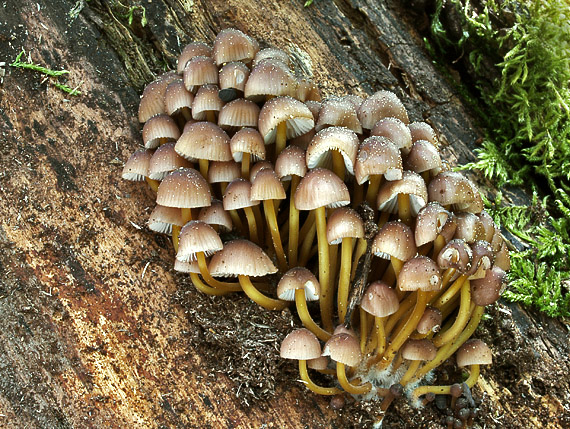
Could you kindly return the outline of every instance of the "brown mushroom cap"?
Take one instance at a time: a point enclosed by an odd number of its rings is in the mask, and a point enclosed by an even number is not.
[[[197,260],[191,261],[192,262],[187,262],[181,261],[175,258],[174,263],[174,267],[173,267],[175,271],[185,273],[191,273],[200,274],[200,269]]]
[[[396,147],[406,154],[409,152],[412,145],[412,138],[409,130],[406,124],[399,119],[394,117],[386,117],[376,122],[370,133],[371,136],[380,136],[390,139],[396,146]]]
[[[269,200],[280,200],[286,198],[286,193],[280,180],[272,169],[267,168],[258,172],[252,182],[251,193],[251,199],[262,201]]]
[[[159,114],[165,114],[164,96],[167,86],[173,81],[179,79],[179,76],[174,72],[167,72],[162,75],[145,87],[139,106],[138,114],[139,122],[144,123],[152,117]]]
[[[377,122],[382,119],[388,117],[394,117],[400,120],[405,124],[409,123],[408,115],[405,108],[402,103],[394,93],[387,91],[379,91],[374,94],[362,102],[358,109],[358,116],[363,128],[366,129],[372,129]]]
[[[178,58],[177,66],[177,70],[178,74],[182,74],[188,62],[193,58],[198,56],[211,57],[212,53],[212,48],[208,45],[202,42],[191,42],[184,48]]]
[[[431,126],[425,122],[414,122],[410,124],[409,123],[408,127],[410,131],[413,143],[419,140],[425,140],[431,142],[435,147],[439,147],[439,143],[435,132]]]
[[[256,104],[251,101],[241,98],[230,102],[223,107],[219,113],[218,124],[221,128],[230,131],[235,131],[243,127],[250,127],[257,128],[260,109]]]
[[[363,310],[377,317],[385,317],[394,313],[399,309],[399,301],[396,292],[386,284],[380,281],[376,281],[369,285],[362,297],[360,305]]]
[[[207,112],[212,112],[217,113],[224,107],[224,102],[219,97],[219,89],[217,85],[203,85],[198,90],[192,104],[192,118],[197,121],[205,121],[207,117]]]
[[[436,308],[432,307],[426,307],[422,316],[420,319],[416,328],[417,332],[423,335],[425,335],[431,332],[438,332],[440,329],[442,321],[442,314],[440,310]]]
[[[500,267],[495,266],[491,269],[486,271],[485,277],[480,279],[471,280],[470,284],[471,288],[471,298],[476,305],[483,306],[489,305],[495,302],[500,296],[503,290],[506,278],[506,274]]]
[[[208,122],[196,122],[189,127],[181,136],[176,144],[175,149],[178,154],[188,159],[202,159],[214,161],[233,161],[229,143],[230,140],[227,134],[219,127],[215,124]]]
[[[419,173],[427,171],[434,175],[438,174],[442,169],[442,161],[438,150],[433,144],[425,140],[420,140],[413,143],[404,163],[404,167],[409,170]]]
[[[293,175],[304,177],[307,171],[306,160],[306,151],[296,146],[288,146],[280,153],[276,161],[275,167],[275,171],[279,178],[284,181],[290,180]]]
[[[261,62],[268,59],[275,60],[279,61],[289,68],[290,64],[290,59],[288,54],[284,51],[280,49],[270,47],[262,49],[257,52],[253,61],[253,65],[254,67]]]
[[[211,203],[211,195],[209,185],[199,172],[191,168],[186,168],[177,170],[166,176],[159,186],[157,193],[157,204],[170,207],[189,208],[209,206]]]
[[[337,209],[333,212],[327,221],[327,226],[326,230],[327,242],[332,245],[339,244],[342,242],[343,238],[360,238],[364,237],[364,225],[362,219],[355,210],[347,207]]]
[[[352,367],[358,366],[361,362],[362,356],[358,340],[354,337],[348,334],[342,334],[334,334],[324,345],[322,356],[330,356],[332,360]]]
[[[186,89],[182,79],[179,79],[172,82],[167,86],[164,97],[165,111],[167,114],[173,116],[185,108],[191,109],[194,98],[193,94]]]
[[[403,358],[408,360],[415,361],[427,361],[432,360],[436,357],[437,349],[431,341],[427,339],[408,339],[402,348],[401,352]]]
[[[417,253],[417,248],[414,240],[414,236],[410,227],[399,221],[393,221],[385,224],[376,235],[373,241],[372,248],[373,255],[389,260],[391,256],[403,261],[411,260]]]
[[[263,138],[259,132],[252,128],[243,128],[235,133],[230,142],[230,147],[234,161],[241,162],[243,158],[243,153],[250,153],[253,160],[264,160],[266,157],[266,150]]]
[[[492,364],[492,353],[488,346],[482,341],[478,339],[470,339],[461,346],[457,352],[456,358],[458,367],[463,367],[473,365],[488,365]]]
[[[241,176],[240,165],[236,162],[232,160],[228,161],[211,161],[208,171],[208,183],[212,184],[217,183],[228,183]]]
[[[295,205],[298,210],[314,210],[320,207],[330,207],[334,208],[344,206],[350,204],[350,195],[346,184],[337,176],[333,172],[321,168],[317,168],[308,172],[303,178],[299,184],[294,199]]]
[[[158,147],[161,139],[168,141],[176,141],[180,136],[180,132],[177,125],[170,116],[163,114],[152,116],[144,125],[142,133],[144,145],[148,149],[153,149]]]
[[[472,253],[471,249],[463,239],[453,239],[444,246],[437,257],[437,263],[442,270],[453,268],[462,273],[466,273],[471,269],[472,263]]]
[[[472,260],[471,269],[466,272],[470,280],[484,277],[486,270],[490,269],[494,263],[495,256],[491,247],[490,243],[479,239],[470,245],[473,255]]]
[[[215,254],[212,258],[209,265],[209,269],[212,276],[222,276],[220,277],[245,275],[243,276],[259,277],[276,273],[278,270],[274,265],[266,253],[258,245],[246,240],[234,240],[225,244],[223,249]]]
[[[205,56],[196,56],[187,62],[184,72],[184,84],[187,90],[194,93],[197,87],[204,85],[212,84],[217,85],[218,83],[218,69],[213,59]]]
[[[190,162],[177,154],[174,148],[176,143],[172,142],[164,144],[157,149],[150,160],[149,164],[148,177],[154,180],[161,180],[169,173],[179,168],[186,168],[191,167]]]
[[[219,83],[220,89],[219,96],[223,101],[228,102],[243,95],[245,87],[250,71],[248,67],[241,62],[229,62],[219,70]]]
[[[297,79],[297,85],[294,97],[299,100],[303,102],[309,101],[321,101],[321,95],[317,85],[309,79],[305,78]]]
[[[331,154],[333,150],[338,151],[343,157],[346,169],[350,174],[354,174],[354,168],[359,147],[359,141],[358,137],[354,132],[347,128],[338,126],[323,129],[316,134],[307,148],[306,155],[306,162],[309,169],[312,169],[318,166],[328,167],[332,165],[332,158]]]
[[[397,281],[398,287],[401,291],[412,291],[421,290],[425,292],[438,291],[441,289],[442,281],[440,271],[436,263],[428,257],[422,256],[417,256],[405,262],[401,270]]]
[[[156,205],[149,217],[148,224],[149,229],[156,232],[166,234],[172,234],[172,225],[182,226],[183,222],[181,212],[179,208]]]
[[[227,187],[223,197],[223,206],[225,210],[235,210],[247,207],[258,205],[260,202],[251,198],[251,183],[243,178],[236,178]]]
[[[431,180],[428,186],[428,191],[429,201],[435,201],[439,203],[443,206],[452,206],[453,209],[460,211],[464,210],[474,203],[475,199],[474,189],[467,178],[460,173],[448,171],[445,171],[440,173]]]
[[[285,359],[306,360],[319,358],[321,354],[321,348],[317,337],[312,332],[305,328],[301,328],[291,332],[286,336],[281,345],[280,350],[280,356]]]
[[[143,181],[148,175],[149,165],[153,154],[152,150],[143,149],[139,149],[132,154],[127,161],[124,166],[121,177],[126,180],[135,181]]]
[[[267,96],[294,96],[297,84],[293,75],[286,65],[280,61],[272,59],[266,59],[259,62],[251,71],[245,87],[244,94],[245,98],[249,99],[255,102],[261,101]]]
[[[210,225],[216,225],[220,227],[224,230],[228,230],[228,231],[232,229],[232,222],[231,217],[228,212],[224,210],[222,202],[218,200],[213,199],[210,206],[202,208],[199,213],[198,219]]]
[[[354,105],[348,100],[335,97],[323,101],[320,107],[318,118],[315,128],[317,132],[328,127],[344,127],[358,134],[362,134],[362,127],[359,121]]]
[[[279,299],[286,301],[295,301],[295,291],[298,289],[303,289],[305,293],[305,299],[308,301],[314,301],[319,299],[320,291],[320,285],[317,279],[307,268],[301,267],[295,267],[286,272],[278,283],[277,290],[277,295]]]
[[[402,179],[398,180],[384,182],[379,191],[377,199],[378,210],[396,213],[398,210],[397,198],[398,194],[405,194],[409,195],[412,216],[416,216],[420,209],[426,205],[428,198],[428,192],[424,181],[422,177],[416,173],[409,171],[404,171]]]
[[[286,132],[287,140],[306,133],[314,127],[314,122],[313,115],[305,104],[291,97],[276,97],[265,103],[260,111],[258,124],[260,133],[264,138],[265,144],[270,144],[275,142],[277,126],[282,122],[286,122],[287,130]]]
[[[385,179],[389,181],[398,180],[402,178],[402,159],[399,151],[392,141],[384,137],[374,136],[363,141],[359,148],[355,168],[355,177],[359,185],[369,180],[369,175],[383,175]]]
[[[179,246],[176,258],[182,261],[190,261],[195,260],[197,252],[203,252],[205,256],[209,256],[222,249],[223,245],[218,233],[209,225],[202,221],[196,220],[192,220],[182,227],[179,237]]]
[[[414,231],[415,237],[416,245],[421,246],[435,240],[440,232],[441,232],[449,217],[449,212],[442,207],[439,203],[434,202],[430,202],[419,211],[416,220],[415,233]]]
[[[484,226],[479,217],[471,213],[460,213],[456,215],[456,223],[457,225],[454,238],[464,239],[467,243],[472,243],[478,240],[484,240],[486,233]]]
[[[241,31],[234,28],[229,28],[220,31],[215,38],[212,55],[215,61],[218,66],[233,61],[243,61],[245,64],[251,62],[259,50],[259,45],[256,40],[247,35]]]

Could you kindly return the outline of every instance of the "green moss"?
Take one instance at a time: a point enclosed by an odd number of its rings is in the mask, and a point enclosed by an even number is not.
[[[461,55],[467,52],[467,57],[478,78],[472,89],[486,113],[479,116],[487,131],[485,140],[477,151],[479,160],[462,168],[476,168],[499,186],[524,184],[538,190],[544,198],[540,205],[542,216],[540,221],[532,220],[533,207],[503,207],[495,209],[495,219],[512,233],[528,244],[529,249],[512,255],[512,269],[510,275],[510,287],[505,296],[509,299],[535,305],[550,315],[570,315],[570,295],[567,286],[570,276],[568,257],[570,250],[570,240],[568,233],[570,214],[570,53],[570,3],[564,0],[487,1],[476,9],[470,1],[448,0],[445,7],[454,7],[461,21],[463,32],[459,40],[453,41],[440,19],[444,2],[438,0],[431,26],[431,33],[437,49],[435,55]],[[483,59],[491,59],[495,64],[494,72],[498,77],[488,83],[489,70],[483,70]]]

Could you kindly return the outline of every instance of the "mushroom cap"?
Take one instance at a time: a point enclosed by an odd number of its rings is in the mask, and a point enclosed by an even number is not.
[[[306,160],[306,152],[299,147],[290,145],[286,147],[278,156],[275,165],[275,171],[279,178],[284,181],[291,180],[292,176],[295,175],[300,177],[304,177],[307,171]]]
[[[238,61],[236,62],[229,62],[220,69],[219,74],[219,81],[220,91],[219,96],[223,101],[228,102],[242,95],[248,78],[250,73],[250,69],[246,65]]]
[[[358,366],[361,362],[362,356],[359,343],[357,339],[349,334],[342,333],[333,335],[324,345],[322,356],[330,356],[332,360],[343,364],[352,367]]]
[[[177,125],[171,117],[165,114],[160,114],[152,117],[144,124],[142,134],[144,144],[146,149],[152,149],[156,148],[160,145],[160,141],[163,139],[167,141],[176,141],[180,136],[180,132]]]
[[[204,85],[199,88],[194,98],[192,105],[192,118],[197,121],[205,121],[207,117],[207,112],[219,112],[224,106],[224,102],[219,97],[219,89],[217,85],[210,84]]]
[[[438,332],[441,326],[442,320],[442,314],[440,310],[434,307],[427,306],[425,310],[417,325],[416,329],[419,334],[425,335],[431,332]]]
[[[453,268],[463,274],[470,270],[472,265],[472,250],[463,239],[453,239],[446,244],[441,250],[437,257],[438,266],[443,270]]]
[[[310,101],[321,101],[321,95],[317,85],[311,80],[306,78],[302,78],[297,80],[297,85],[294,97],[299,100],[303,102]]]
[[[149,229],[156,232],[166,234],[172,234],[172,225],[182,226],[183,222],[181,212],[179,208],[156,205],[149,217],[148,224]]]
[[[393,142],[385,137],[378,136],[374,136],[368,138],[360,145],[355,166],[355,177],[359,185],[369,180],[369,175],[383,175],[385,179],[389,181],[398,180],[402,178],[402,160],[400,152]]]
[[[186,129],[177,141],[175,148],[176,152],[185,158],[203,159],[213,161],[232,161],[233,159],[229,144],[230,140],[227,134],[219,127],[215,124],[208,122],[196,122]]]
[[[167,87],[164,96],[165,112],[169,115],[174,115],[181,111],[184,108],[191,109],[194,98],[194,95],[186,89],[182,79],[172,81]]]
[[[373,240],[372,249],[373,254],[384,259],[390,259],[390,257],[394,257],[402,261],[407,261],[414,257],[417,253],[417,248],[414,240],[414,236],[410,227],[399,221],[393,221],[385,224],[376,235]]]
[[[320,108],[317,122],[315,128],[317,132],[327,127],[344,127],[358,134],[362,134],[362,127],[358,119],[355,106],[348,100],[342,98],[334,97],[323,101]]]
[[[256,64],[251,71],[245,86],[244,94],[245,98],[249,99],[255,102],[261,101],[267,96],[292,96],[295,94],[297,83],[293,75],[286,65],[280,61],[272,59],[265,59]]]
[[[464,211],[476,201],[475,189],[467,178],[458,172],[445,171],[440,173],[431,180],[428,186],[428,192],[429,200],[438,202],[443,206],[452,206],[453,210]]]
[[[471,268],[466,273],[471,281],[472,280],[484,277],[486,271],[490,269],[494,263],[495,256],[490,244],[487,241],[479,240],[471,244],[470,247],[473,254]]]
[[[428,257],[422,256],[417,256],[404,263],[397,281],[398,288],[402,291],[413,291],[420,290],[426,292],[437,291],[441,290],[442,282],[440,271],[436,263]]]
[[[402,358],[413,361],[427,361],[432,360],[436,357],[437,349],[431,341],[427,339],[408,339],[402,348]]]
[[[285,359],[306,360],[319,358],[321,355],[321,347],[317,337],[312,332],[305,328],[297,329],[288,334],[283,341],[280,348],[280,356]]]
[[[258,201],[271,200],[280,200],[286,198],[286,193],[280,180],[272,169],[267,168],[258,172],[252,182],[251,191],[251,198]]]
[[[425,140],[421,140],[414,142],[404,163],[404,167],[409,170],[420,173],[427,171],[434,175],[439,173],[443,169],[441,157],[438,150],[433,144]]]
[[[462,239],[471,244],[478,240],[484,240],[486,233],[485,228],[479,217],[477,215],[470,213],[460,213],[456,215],[456,223],[457,225],[454,237]]]
[[[320,207],[341,207],[350,204],[350,195],[346,184],[337,176],[333,172],[321,168],[317,168],[308,172],[301,180],[297,188],[294,198],[295,205],[298,210],[314,210]]]
[[[174,263],[174,270],[178,272],[189,273],[193,273],[200,274],[200,269],[197,260],[191,261],[192,262],[187,262],[181,261],[175,258]]]
[[[476,305],[483,306],[489,305],[495,302],[500,296],[504,288],[504,283],[506,280],[506,272],[497,266],[493,266],[490,270],[487,270],[483,278],[472,280],[470,281],[471,293],[471,298]]]
[[[170,207],[189,208],[209,206],[211,203],[211,195],[209,185],[199,172],[191,168],[185,168],[174,171],[165,177],[159,186],[157,193],[157,204]]]
[[[290,60],[289,56],[286,52],[282,50],[277,48],[269,47],[270,48],[265,48],[258,51],[255,56],[253,60],[253,65],[254,67],[261,62],[268,59],[279,61],[287,67],[291,66],[290,65]]]
[[[312,113],[305,104],[291,97],[285,96],[274,98],[266,102],[260,111],[258,124],[260,133],[264,138],[265,144],[270,144],[275,142],[278,124],[282,122],[286,122],[286,138],[290,139],[304,134],[314,127],[314,121]]]
[[[237,130],[243,127],[250,127],[257,128],[260,109],[256,104],[251,101],[241,98],[232,101],[225,105],[220,111],[218,119],[218,125],[222,128],[231,131]]]
[[[393,117],[399,119],[405,124],[409,123],[408,115],[404,106],[397,96],[391,92],[381,90],[364,100],[358,109],[358,116],[363,128],[366,129],[372,129],[377,122],[382,119],[388,117]]]
[[[417,215],[414,235],[415,235],[416,246],[421,246],[436,239],[438,234],[441,232],[450,215],[448,211],[443,208],[438,202],[430,202],[421,209],[420,210]]]
[[[416,173],[409,171],[404,171],[402,179],[398,180],[384,182],[379,191],[377,198],[377,202],[378,210],[394,213],[398,212],[398,205],[397,198],[398,194],[405,194],[409,195],[410,201],[410,207],[412,216],[416,216],[420,209],[424,207],[428,201],[428,192],[424,181],[422,177]]]
[[[329,362],[329,358],[325,356],[320,356],[320,357],[313,359],[308,360],[307,363],[307,367],[312,369],[321,371],[327,369],[328,367]]]
[[[252,61],[259,49],[259,45],[256,40],[237,29],[233,28],[228,28],[220,31],[215,38],[212,55],[215,61],[218,66],[233,61],[241,61],[248,63]]]
[[[314,301],[319,299],[320,293],[320,285],[317,279],[311,271],[303,267],[295,267],[286,272],[279,281],[277,288],[277,295],[279,299],[286,301],[295,301],[295,291],[298,289],[303,289],[305,293],[305,299],[308,301]]]
[[[458,367],[463,367],[473,365],[487,365],[492,364],[492,353],[488,346],[481,340],[477,339],[470,339],[461,346],[457,352],[456,357]]]
[[[220,276],[222,277],[244,275],[244,276],[259,277],[276,273],[278,270],[269,257],[260,247],[249,241],[240,239],[225,243],[224,248],[213,256],[209,265],[209,269],[212,276]]]
[[[208,170],[208,183],[212,184],[215,183],[228,183],[241,176],[241,172],[240,165],[236,162],[232,160],[228,161],[211,161]]]
[[[187,90],[194,93],[196,88],[203,85],[213,84],[218,85],[218,69],[213,59],[205,56],[196,56],[187,62],[186,66],[183,73],[184,83]]]
[[[236,178],[228,185],[223,197],[223,204],[224,210],[235,210],[247,207],[251,207],[259,204],[259,200],[252,199],[251,194],[251,183],[243,178]]]
[[[144,123],[152,117],[156,115],[165,113],[164,96],[167,86],[173,81],[179,79],[179,76],[174,72],[167,72],[158,77],[158,78],[146,86],[143,92],[139,106],[138,113],[139,122]]]
[[[409,123],[408,127],[410,131],[413,143],[419,140],[424,140],[428,141],[436,147],[440,146],[435,132],[431,126],[425,122],[414,122],[410,124]]]
[[[359,147],[359,140],[357,135],[351,130],[344,127],[337,126],[323,129],[314,136],[307,148],[306,155],[306,161],[308,168],[312,169],[318,166],[328,167],[332,165],[332,151],[336,149],[343,157],[346,169],[350,174],[354,174],[354,167],[356,160]]]
[[[369,285],[362,297],[360,305],[363,310],[377,317],[385,317],[394,313],[399,309],[399,301],[396,292],[386,284],[380,281],[376,281]]]
[[[187,168],[191,167],[191,163],[187,160],[180,156],[175,151],[175,142],[171,142],[162,145],[155,151],[149,163],[148,176],[150,179],[157,180],[163,180],[164,177],[171,172],[180,168]]]
[[[210,225],[216,225],[222,228],[222,230],[226,230],[230,231],[233,227],[231,217],[228,212],[224,210],[222,202],[218,200],[212,199],[210,207],[205,207],[200,210],[198,217],[198,219]]]
[[[230,147],[234,161],[241,162],[243,158],[243,153],[250,153],[253,160],[264,160],[266,157],[266,150],[263,138],[259,132],[252,128],[243,128],[236,132],[230,141]]]
[[[362,219],[356,211],[348,207],[344,207],[336,210],[332,213],[327,221],[326,236],[327,234],[327,242],[332,245],[338,244],[342,242],[343,238],[360,238],[364,237],[364,225]]]
[[[196,220],[192,220],[182,227],[179,237],[179,246],[176,258],[182,261],[191,261],[195,259],[198,252],[203,252],[205,256],[209,256],[222,249],[223,244],[217,232],[208,224],[202,221]]]
[[[412,138],[409,129],[406,124],[399,119],[394,117],[385,117],[376,122],[370,133],[371,136],[381,136],[387,138],[393,142],[397,148],[401,150],[403,153],[407,154],[412,146]]]
[[[273,165],[270,161],[264,160],[257,162],[251,166],[250,171],[250,180],[253,181],[258,173],[263,170],[269,168],[269,169],[273,169]]]
[[[212,53],[212,48],[208,45],[202,42],[192,42],[185,46],[178,58],[177,67],[177,73],[182,74],[188,62],[193,58],[198,56],[211,57]]]
[[[129,158],[125,164],[122,173],[122,178],[126,180],[135,181],[143,181],[148,175],[149,165],[153,154],[152,150],[143,149],[139,149],[134,152]]]

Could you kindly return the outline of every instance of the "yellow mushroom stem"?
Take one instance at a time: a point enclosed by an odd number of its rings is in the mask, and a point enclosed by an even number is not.
[[[190,273],[191,280],[196,288],[200,291],[207,294],[216,296],[223,295],[230,293],[232,291],[213,288],[202,282],[197,273]]]
[[[386,344],[386,335],[384,329],[384,324],[386,317],[375,317],[375,327],[377,340],[376,355],[378,356],[382,356],[385,350]]]
[[[468,324],[462,333],[458,337],[456,340],[443,346],[438,350],[435,358],[427,363],[420,369],[417,372],[411,381],[412,382],[419,380],[423,377],[430,371],[434,369],[440,365],[452,355],[464,342],[468,340],[478,326],[484,311],[484,306],[475,306]]]
[[[365,352],[369,329],[368,318],[368,313],[359,306],[359,314],[360,322],[359,326],[360,334],[360,348],[362,353]]]
[[[327,388],[316,385],[310,378],[308,372],[307,367],[306,360],[299,360],[299,369],[300,377],[304,384],[306,385],[308,389],[317,394],[330,396],[342,393],[342,390],[335,387],[331,387]]]
[[[429,293],[418,289],[416,303],[413,311],[405,324],[398,334],[392,339],[385,352],[378,366],[382,370],[387,368],[393,360],[400,348],[414,331],[425,309],[427,302]]]
[[[432,306],[440,310],[442,309],[444,305],[454,297],[464,284],[468,276],[462,275],[456,279],[452,285],[438,298],[432,303]]]
[[[276,216],[273,200],[264,200],[263,203],[265,216],[269,227],[279,266],[281,272],[287,271],[288,267],[283,248]]]
[[[347,237],[342,239],[341,252],[341,260],[338,285],[337,299],[338,315],[340,323],[344,323],[347,309],[347,305],[350,288],[350,281],[351,271],[352,255],[353,245],[352,247],[353,238]]]
[[[404,300],[400,302],[400,305],[397,311],[391,315],[389,317],[385,325],[385,332],[387,336],[390,335],[393,329],[396,325],[403,317],[406,312],[414,306],[417,299],[417,292],[413,292],[408,296]]]
[[[434,241],[433,246],[432,259],[436,260],[442,248],[446,245],[446,241],[444,237],[440,234],[439,233]]]
[[[381,212],[378,224],[379,229],[380,229],[386,224],[390,217],[390,212],[384,211],[382,212]]]
[[[200,273],[204,279],[207,285],[212,287],[218,289],[229,292],[235,292],[243,290],[239,284],[240,283],[232,283],[222,282],[217,280],[212,277],[207,266],[205,257],[204,252],[198,252],[196,255]]]
[[[208,176],[209,162],[207,159],[199,159],[199,170],[201,174],[204,178],[207,178]]]
[[[230,216],[232,220],[232,222],[235,228],[239,230],[241,233],[245,235],[243,224],[237,210],[229,210]]]
[[[460,307],[454,323],[447,331],[443,331],[434,337],[433,342],[434,345],[439,348],[446,344],[454,341],[461,333],[467,324],[474,305],[471,301],[471,293],[469,280],[466,280],[461,288]]]
[[[305,237],[301,246],[301,250],[298,263],[298,266],[306,266],[309,260],[313,254],[312,250],[313,248],[313,243],[317,230],[316,223],[313,223],[306,235],[300,235]]]
[[[409,382],[418,369],[421,362],[420,360],[415,360],[410,363],[406,372],[400,381],[400,385],[404,386]]]
[[[304,326],[317,336],[320,340],[325,342],[329,340],[331,336],[331,334],[323,329],[315,323],[310,314],[307,305],[304,289],[295,289],[295,301],[298,314]]]
[[[249,233],[251,241],[257,244],[261,244],[259,240],[256,219],[253,211],[251,207],[244,207],[244,211],[246,216],[247,221],[249,230]]]
[[[241,165],[241,174],[243,179],[248,180],[249,180],[250,174],[250,162],[251,156],[248,152],[244,152],[242,156]]]
[[[332,154],[332,168],[334,173],[344,182],[346,171],[343,155],[338,151],[333,149]]]
[[[178,252],[179,238],[181,227],[177,225],[173,225],[172,232],[173,247],[176,253]],[[192,214],[190,208],[181,208],[181,209],[182,227],[187,223],[192,220]]]
[[[343,389],[347,392],[354,395],[362,395],[367,393],[371,391],[372,386],[369,382],[357,386],[350,383],[346,376],[346,372],[345,365],[337,361],[337,377],[340,384]]]
[[[354,179],[353,189],[352,208],[357,208],[359,204],[363,201],[364,197],[364,188],[363,186],[358,184],[359,183],[355,180]]]
[[[300,181],[300,177],[296,175],[293,175],[291,181],[291,186],[289,208],[289,228],[288,251],[289,263],[291,267],[296,267],[297,263],[299,240],[299,213],[294,203],[294,196],[298,185]]]
[[[436,395],[450,395],[451,386],[420,386],[414,390],[412,395],[414,400],[418,400],[420,396],[424,395],[428,393],[433,393]]]
[[[368,188],[366,194],[366,201],[373,207],[375,206],[378,192],[379,188],[383,181],[383,175],[374,174],[369,176],[369,183]]]
[[[356,273],[356,269],[358,265],[358,262],[362,256],[366,253],[367,245],[367,239],[363,238],[358,239],[358,240],[354,254],[354,259],[353,259],[351,275],[351,279],[354,279]]]
[[[284,122],[280,122],[277,126],[276,135],[276,147],[275,158],[279,156],[280,153],[284,150],[286,146],[287,136],[286,137],[287,131],[287,125],[286,121],[282,121]]]
[[[216,124],[217,124],[216,115],[215,111],[211,111],[210,110],[206,111],[206,121]]]
[[[317,229],[319,272],[319,281],[321,288],[321,293],[319,301],[320,305],[322,322],[325,330],[333,332],[332,312],[333,302],[334,295],[331,290],[330,277],[330,269],[329,246],[326,237],[326,214],[325,207],[320,207],[315,210],[315,217]]]
[[[472,388],[476,383],[479,377],[480,371],[480,365],[478,364],[472,364],[474,365],[470,365],[470,374],[468,378],[465,382],[469,387],[470,388]]]
[[[279,300],[268,297],[261,293],[252,283],[248,276],[242,275],[238,275],[239,282],[243,290],[249,298],[261,306],[269,310],[281,310],[287,307],[288,303],[284,301]]]
[[[409,194],[397,194],[398,210],[398,214],[401,221],[410,227],[413,223],[413,220],[411,211],[410,196]]]
[[[152,191],[157,192],[160,184],[160,181],[152,179],[148,178],[150,177],[145,177],[145,179]]]

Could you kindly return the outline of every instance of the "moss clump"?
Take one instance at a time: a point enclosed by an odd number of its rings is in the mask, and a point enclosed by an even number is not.
[[[569,280],[568,261],[570,242],[568,234],[570,206],[570,85],[570,3],[564,0],[536,1],[490,1],[476,2],[455,0],[437,1],[431,23],[431,35],[439,54],[466,58],[466,70],[472,70],[473,88],[486,113],[480,117],[487,130],[486,138],[478,152],[479,160],[463,167],[478,169],[487,177],[498,182],[498,186],[524,184],[538,190],[545,199],[541,205],[542,218],[539,223],[531,222],[534,208],[522,207],[499,208],[495,212],[497,221],[528,244],[530,249],[512,256],[511,291],[506,294],[507,298],[535,305],[551,316],[570,315],[570,297],[564,285]],[[460,23],[461,31],[449,31],[449,15]],[[489,58],[494,66],[489,70]]]

